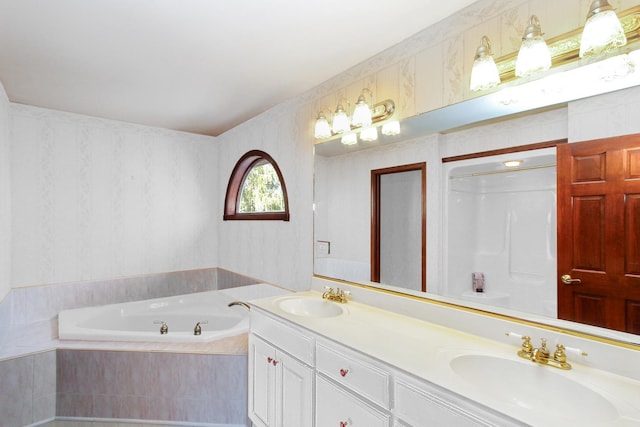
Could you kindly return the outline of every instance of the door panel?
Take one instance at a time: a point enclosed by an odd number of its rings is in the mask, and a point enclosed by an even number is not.
[[[638,334],[640,329],[640,134],[586,142],[558,145],[558,317],[565,319]],[[573,280],[566,284],[560,278],[564,275],[570,275]]]
[[[640,275],[640,194],[627,194],[625,200],[625,273],[629,275]]]

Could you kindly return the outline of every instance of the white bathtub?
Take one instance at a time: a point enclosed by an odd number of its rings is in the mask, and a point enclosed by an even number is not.
[[[249,324],[248,310],[241,305],[227,306],[232,301],[242,301],[288,293],[288,291],[266,284],[253,285],[217,291],[202,292],[163,298],[66,310],[59,313],[58,322],[58,337],[63,340],[133,341],[148,342],[209,342],[214,340],[247,332]],[[193,331],[199,321],[201,325],[201,335],[195,335]],[[159,333],[163,321],[169,330],[166,334]]]

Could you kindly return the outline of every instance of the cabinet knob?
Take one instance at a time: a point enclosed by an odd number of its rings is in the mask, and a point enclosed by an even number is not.
[[[272,362],[273,366],[276,366],[279,362],[277,360],[273,359]]]
[[[350,370],[346,369],[342,368],[344,369],[340,369],[340,375],[343,377],[345,377],[349,371]]]
[[[267,357],[267,361],[270,365],[272,363],[274,359],[270,358],[272,357]]]

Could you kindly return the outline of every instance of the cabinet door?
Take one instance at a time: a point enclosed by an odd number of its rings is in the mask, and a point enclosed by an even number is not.
[[[250,333],[249,338],[249,364],[248,375],[249,379],[248,394],[249,417],[256,426],[261,427],[269,427],[274,426],[275,418],[275,411],[276,383],[275,379],[276,371],[272,362],[276,359],[275,349],[271,346]]]
[[[380,427],[388,427],[390,424],[390,415],[375,408],[344,389],[331,383],[322,376],[316,375],[316,427],[349,427],[353,426]]]
[[[313,422],[313,413],[312,409],[313,401],[313,370],[309,367],[282,352],[277,352],[275,361],[276,365],[276,422],[275,426],[282,427],[311,427]]]

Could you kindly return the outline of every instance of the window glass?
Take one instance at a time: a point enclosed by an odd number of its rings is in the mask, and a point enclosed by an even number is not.
[[[257,150],[252,150],[241,157],[234,168],[229,181],[225,202],[224,220],[289,220],[289,214],[286,188],[283,177],[276,162],[267,153]]]
[[[239,212],[244,213],[267,212],[284,212],[284,197],[281,184],[274,166],[266,161],[261,161],[253,166],[247,175],[242,186],[239,208]]]

